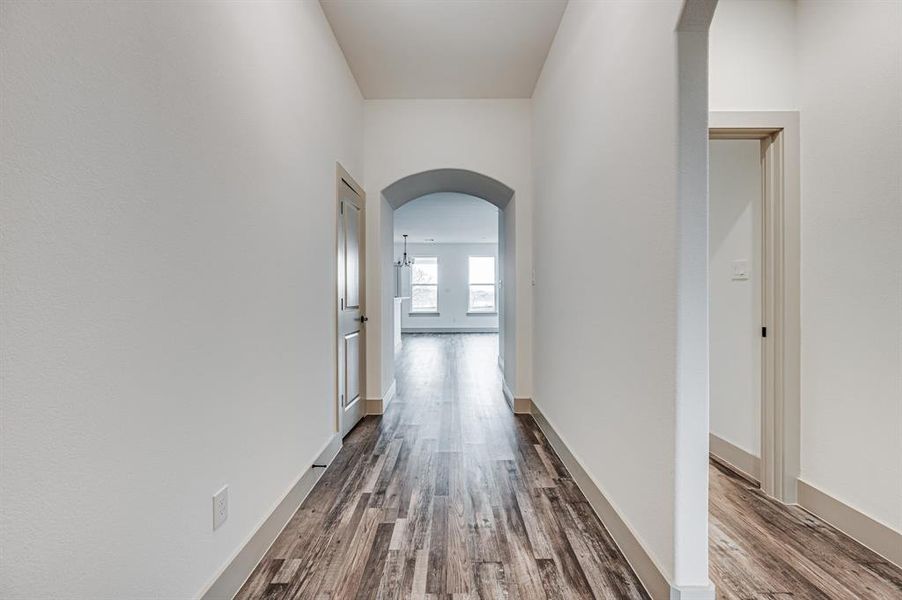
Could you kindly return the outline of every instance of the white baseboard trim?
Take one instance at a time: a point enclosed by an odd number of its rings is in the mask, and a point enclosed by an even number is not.
[[[530,398],[520,397],[515,397],[505,379],[502,376],[502,389],[505,399],[514,414],[531,414],[532,410],[532,402]]]
[[[367,399],[366,410],[366,415],[382,415],[385,411],[395,395],[397,381],[393,380],[391,385],[383,398]]]
[[[633,531],[609,501],[535,403],[532,403],[532,415],[538,425],[607,530],[649,594],[655,600],[715,600],[714,586],[672,586],[668,579],[644,548]]]
[[[507,382],[504,378],[502,373],[502,380],[501,378],[502,386],[502,390],[506,401],[513,411],[514,397],[512,392]]]
[[[339,434],[335,433],[317,455],[315,459],[245,542],[232,556],[226,564],[200,593],[197,597],[203,600],[231,600],[238,592],[297,510],[326,470],[312,467],[312,464],[330,464],[342,447],[342,440]]]
[[[519,398],[515,397],[513,401],[513,405],[512,409],[515,414],[532,414],[532,402],[530,398]]]
[[[395,396],[396,392],[397,382],[394,378],[390,386],[383,399],[383,412],[389,405]]]
[[[709,452],[712,458],[757,484],[760,484],[761,462],[760,458],[711,433],[709,433]]]
[[[434,327],[424,327],[420,328],[402,328],[402,334],[408,333],[498,333],[499,329],[496,327],[456,327],[452,328]]]
[[[715,589],[712,583],[706,586],[675,586],[671,587],[670,600],[715,600],[716,596]]]
[[[902,569],[902,534],[886,525],[877,521],[799,478],[798,483],[798,504],[807,511],[818,517],[883,557]]]

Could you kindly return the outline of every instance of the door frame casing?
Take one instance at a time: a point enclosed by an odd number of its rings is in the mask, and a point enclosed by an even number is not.
[[[341,433],[341,371],[339,367],[340,353],[338,340],[341,335],[341,305],[339,289],[340,282],[337,273],[338,265],[341,255],[340,241],[342,240],[339,229],[342,225],[341,204],[342,186],[346,185],[360,197],[360,213],[361,217],[360,234],[359,261],[363,282],[359,290],[359,303],[361,316],[366,314],[365,260],[366,256],[366,195],[363,189],[340,163],[336,161],[335,212],[335,241],[333,262],[336,266],[335,274],[336,278],[333,285],[334,295],[334,309],[333,362],[335,366],[334,423],[336,433]],[[361,374],[359,401],[366,403],[366,326],[362,323],[361,330],[363,338],[359,346]]]
[[[800,223],[800,146],[799,115],[798,111],[712,111],[709,115],[709,139],[760,139],[762,154],[762,212],[763,270],[761,279],[763,319],[762,326],[768,328],[762,344],[760,479],[762,491],[787,504],[797,503],[797,484],[800,473]]]

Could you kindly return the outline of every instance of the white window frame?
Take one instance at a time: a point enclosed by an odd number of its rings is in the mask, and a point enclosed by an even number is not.
[[[497,257],[492,255],[469,255],[467,261],[467,278],[468,282],[467,289],[467,314],[472,315],[490,315],[497,314],[498,293],[497,274]],[[470,262],[474,258],[488,258],[492,259],[493,269],[493,280],[489,283],[475,283],[471,282]],[[482,286],[493,285],[493,305],[491,309],[475,309],[470,305],[471,293],[471,288],[475,285]]]
[[[410,315],[438,315],[440,303],[439,292],[439,258],[436,256],[413,256],[414,264],[411,268],[410,295]],[[434,259],[436,267],[436,283],[432,284],[414,284],[412,274],[417,262],[426,260],[427,259]],[[423,309],[417,309],[414,305],[414,287],[435,287],[436,304],[435,308]]]

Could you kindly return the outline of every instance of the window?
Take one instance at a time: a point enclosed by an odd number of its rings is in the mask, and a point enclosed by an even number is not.
[[[478,257],[470,256],[469,261],[469,289],[468,312],[496,312],[495,298],[496,294],[495,281],[495,257]]]
[[[411,293],[412,305],[411,312],[438,312],[438,280],[437,257],[415,257],[411,270]]]

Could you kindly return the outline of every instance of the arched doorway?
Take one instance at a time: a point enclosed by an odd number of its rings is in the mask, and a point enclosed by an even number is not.
[[[498,233],[498,316],[499,344],[498,361],[502,374],[502,383],[505,398],[515,412],[528,412],[528,401],[518,401],[512,391],[516,380],[517,352],[516,311],[517,306],[515,230],[514,206],[516,193],[512,188],[494,178],[471,170],[452,168],[440,168],[416,173],[400,179],[381,190],[385,224],[379,241],[383,275],[381,281],[382,317],[380,326],[383,377],[394,381],[394,369],[390,358],[393,354],[394,325],[395,313],[388,308],[393,306],[395,286],[392,264],[394,254],[392,228],[394,211],[414,200],[431,194],[450,192],[480,198],[499,208]],[[375,406],[373,412],[380,412],[384,406]]]

